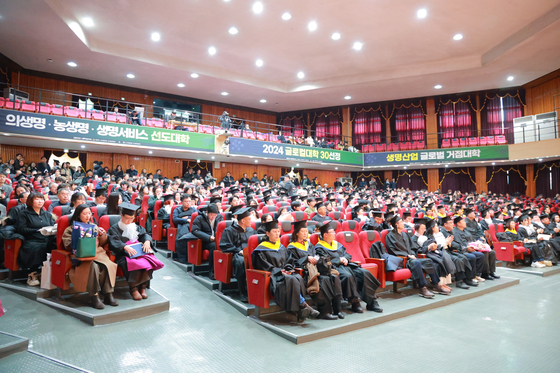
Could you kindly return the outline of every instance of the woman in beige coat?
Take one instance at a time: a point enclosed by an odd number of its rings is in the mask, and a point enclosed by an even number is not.
[[[117,268],[117,264],[111,261],[103,248],[107,242],[107,235],[103,228],[99,227],[95,227],[97,234],[96,257],[90,260],[72,257],[73,266],[69,272],[70,281],[77,292],[88,292],[92,299],[92,307],[99,309],[104,309],[104,303],[113,306],[118,306],[118,302],[113,297]],[[73,222],[87,223],[91,222],[92,214],[91,209],[84,204],[80,204],[76,209],[69,222],[69,227],[64,231],[62,239],[64,249],[72,253],[72,246],[71,248]],[[100,297],[104,294],[104,298]]]

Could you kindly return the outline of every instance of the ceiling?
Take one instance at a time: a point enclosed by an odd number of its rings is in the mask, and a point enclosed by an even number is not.
[[[560,68],[560,0],[472,0],[468,2],[441,0],[378,1],[364,0],[329,1],[325,0],[261,0],[265,9],[259,15],[252,12],[253,0],[168,0],[148,1],[116,0],[96,1],[27,0],[0,2],[0,52],[27,69],[277,112],[519,86]],[[427,18],[419,19],[416,12],[422,8],[427,9]],[[312,32],[306,27],[310,21],[317,21],[317,30]],[[356,40],[364,44],[360,52],[351,48]],[[159,42],[151,41],[153,31],[162,35]],[[235,36],[227,32],[233,26],[239,30]],[[456,33],[464,35],[461,41],[452,40]],[[218,52],[212,56],[207,51],[212,45]],[[340,40],[330,39],[334,32],[340,33]],[[287,21],[281,17],[285,11],[292,15]],[[264,66],[256,67],[256,59],[263,59]],[[88,27],[84,20],[90,17],[94,25]],[[303,79],[296,77],[299,71],[306,73]],[[68,67],[69,60],[75,62],[78,67]],[[196,80],[189,76],[194,72],[200,75]],[[129,73],[135,74],[135,79],[126,78]],[[438,84],[444,88],[433,89]]]

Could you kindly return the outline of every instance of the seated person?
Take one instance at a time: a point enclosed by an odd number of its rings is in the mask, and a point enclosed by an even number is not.
[[[149,285],[154,270],[160,269],[164,266],[153,254],[151,246],[151,238],[142,227],[134,223],[138,206],[128,203],[124,203],[119,206],[121,209],[121,220],[116,224],[111,227],[107,233],[109,242],[109,247],[112,252],[116,256],[115,261],[123,271],[129,285],[131,296],[137,301],[149,298],[146,289]],[[133,258],[138,253],[131,245],[141,242],[144,255]]]
[[[316,253],[314,247],[308,239],[307,221],[293,222],[294,230],[291,236],[290,243],[287,248],[288,254],[288,262],[295,267],[304,269],[304,278],[307,289],[307,293],[311,296],[318,308],[320,313],[318,318],[329,320],[344,319],[341,306],[342,294],[342,286],[339,277],[332,273],[329,267],[325,264],[324,260],[319,264],[320,257]]]
[[[173,194],[163,195],[163,204],[158,211],[156,219],[162,221],[162,223],[163,229],[167,229],[170,227],[171,211],[174,204],[173,200],[174,196]]]
[[[424,224],[421,224],[420,230],[425,234],[426,239],[421,246],[418,252],[422,254],[426,254],[427,258],[431,259],[435,266],[436,270],[440,277],[440,283],[443,288],[451,293],[452,289],[446,285],[452,283],[451,275],[454,275],[461,280],[465,278],[464,273],[460,274],[457,273],[457,269],[450,255],[446,249],[450,247],[453,240],[452,236],[445,238],[443,234],[439,231],[439,226],[434,219],[427,222],[428,226],[427,229]],[[442,219],[451,219],[447,216]]]
[[[268,222],[273,220],[273,218],[271,214],[265,213],[264,215],[263,213],[260,219],[261,219],[261,224],[257,230],[257,234],[264,234],[266,233],[264,224]]]
[[[18,262],[22,269],[29,271],[27,284],[30,286],[40,286],[40,274],[39,269],[47,258],[47,254],[56,248],[56,235],[44,236],[38,231],[44,227],[50,227],[55,224],[55,220],[51,214],[43,209],[45,201],[44,196],[38,192],[33,192],[27,197],[26,208],[21,210],[19,214],[15,217],[15,222],[16,232],[20,234],[24,237],[19,253]]]
[[[68,188],[62,187],[64,188],[58,188],[57,190],[57,194],[58,200],[54,200],[51,204],[48,209],[49,213],[53,211],[54,207],[61,206],[69,206],[70,204],[70,200],[71,196],[70,191]]]
[[[275,216],[275,220],[282,221],[288,221],[293,222],[294,220],[293,216],[291,214],[286,206],[282,206],[276,211]]]
[[[16,217],[20,214],[22,210],[27,208],[26,202],[28,197],[30,193],[27,191],[23,192],[17,196],[17,202],[16,206],[12,207],[8,213],[7,214],[7,218],[4,222],[4,225],[15,225]]]
[[[222,234],[219,244],[220,251],[233,254],[232,263],[233,275],[237,280],[238,288],[241,295],[241,300],[247,303],[247,289],[245,267],[243,254],[243,250],[248,244],[248,240],[250,236],[256,234],[256,232],[251,226],[250,208],[241,208],[232,213],[237,218],[237,222],[233,222],[233,224],[225,229]]]
[[[94,207],[97,206],[101,207],[106,205],[105,204],[107,200],[107,189],[108,188],[97,185],[99,186],[95,189],[95,197],[94,201],[89,201],[85,203],[90,207]]]
[[[111,261],[103,247],[107,242],[107,236],[105,230],[100,227],[96,227],[97,232],[96,249],[96,256],[95,260],[80,261],[80,259],[72,258],[72,262],[73,266],[68,273],[71,282],[74,288],[77,292],[88,292],[92,299],[92,307],[99,309],[103,309],[105,304],[113,306],[118,306],[118,302],[114,299],[113,294],[115,284],[117,268],[117,264]],[[73,222],[87,223],[91,224],[92,214],[91,209],[85,204],[78,205],[69,221],[69,225],[63,233],[62,239],[64,250],[72,252],[71,244],[72,240]]]
[[[327,221],[333,220],[327,215],[327,208],[325,204],[321,201],[315,205],[317,212],[311,220],[315,221],[319,223],[324,223]]]
[[[554,265],[558,265],[558,258],[560,258],[560,229],[555,227],[550,221],[550,216],[547,214],[542,214],[539,218],[540,223],[543,228],[543,234],[551,236],[547,241],[548,243],[548,249],[545,253],[545,260],[550,262]]]
[[[214,262],[213,257],[216,246],[216,240],[215,233],[218,225],[223,219],[222,215],[219,212],[218,208],[215,204],[211,204],[206,207],[201,208],[198,215],[193,222],[192,229],[192,234],[198,239],[202,239],[202,250],[209,250],[209,278],[214,280],[214,268],[213,270]]]
[[[177,227],[176,242],[176,247],[177,259],[180,263],[187,264],[187,246],[189,241],[196,238],[189,237],[191,216],[197,210],[192,205],[192,199],[190,194],[183,194],[181,198],[181,205],[174,210],[173,215],[173,224]]]
[[[305,301],[306,287],[303,279],[299,274],[295,273],[293,263],[288,263],[288,251],[280,242],[280,231],[277,221],[272,221],[265,224],[266,237],[252,253],[252,261],[254,269],[270,272],[273,280],[270,281],[271,292],[277,305],[283,310],[293,314],[298,314],[298,321],[302,321],[309,317],[317,317],[320,313],[309,306]]]
[[[98,214],[100,218],[105,215],[118,215],[120,214],[119,205],[123,203],[121,194],[116,192],[112,192],[107,199],[107,206],[102,212]]]
[[[453,228],[452,233],[454,240],[452,244],[453,250],[457,250],[458,253],[466,255],[468,258],[476,277],[470,283],[466,282],[469,286],[473,286],[473,283],[483,282],[485,280],[479,275],[482,275],[484,264],[484,254],[475,250],[474,246],[469,246],[469,242],[474,242],[475,240],[466,230],[467,225],[463,216],[459,216],[454,219],[455,228]]]
[[[453,219],[450,216],[442,219],[443,226],[439,230],[445,239],[446,249],[450,256],[456,268],[455,279],[456,282],[455,287],[465,289],[469,289],[469,286],[478,286],[478,282],[475,280],[476,274],[476,257],[468,252],[463,253],[463,251],[459,243],[454,241],[454,237],[451,233],[454,227],[454,220],[458,221],[463,216],[458,216]],[[447,239],[451,239],[451,243],[447,244]]]
[[[377,297],[375,293],[380,284],[378,280],[368,271],[362,268],[357,264],[351,262],[352,257],[341,244],[335,241],[336,232],[329,224],[323,224],[320,228],[321,238],[315,247],[316,253],[321,257],[327,259],[338,272],[342,287],[342,296],[352,304],[352,311],[358,313],[363,313],[360,303],[360,297],[367,303],[367,309],[377,312],[383,312],[377,301]]]
[[[413,281],[416,281],[420,289],[419,295],[426,298],[433,298],[434,294],[427,289],[427,282],[424,276],[425,272],[430,278],[432,284],[440,294],[448,295],[449,291],[446,290],[441,286],[439,276],[430,259],[418,259],[413,250],[413,241],[406,231],[404,226],[404,222],[400,216],[397,215],[392,218],[390,222],[394,229],[388,233],[385,239],[387,251],[393,255],[407,258],[406,265],[410,269]]]
[[[545,243],[542,237],[539,240],[538,235],[544,233],[542,228],[537,229],[531,222],[529,215],[522,215],[519,219],[520,223],[518,233],[519,240],[523,242],[523,246],[531,251],[532,262],[531,267],[538,268],[542,268],[553,265],[550,261],[545,261]]]
[[[383,218],[383,212],[381,211],[375,210],[373,211],[372,212],[373,218],[371,218],[366,222],[362,228],[363,231],[372,230],[374,230],[380,232],[386,229],[390,229],[390,228],[388,224]]]
[[[63,215],[71,215],[75,212],[76,207],[82,204],[86,204],[87,200],[86,195],[82,193],[78,192],[77,192],[73,194],[70,200],[70,205],[68,209],[67,210],[63,209]]]

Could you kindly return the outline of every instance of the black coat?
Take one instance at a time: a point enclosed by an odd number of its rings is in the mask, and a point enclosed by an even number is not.
[[[216,230],[218,225],[223,219],[222,215],[218,214],[215,220],[213,230],[210,224],[207,214],[205,212],[201,212],[195,219],[193,223],[192,230],[193,235],[200,239],[205,243],[210,242],[211,237],[216,235]]]
[[[46,254],[56,247],[56,236],[43,236],[38,230],[43,227],[54,226],[55,220],[50,212],[41,210],[39,215],[32,209],[25,207],[15,218],[16,232],[20,234],[24,237],[18,258],[21,267],[25,269],[30,268],[35,269],[41,265],[46,259]]]
[[[123,230],[119,227],[117,223],[111,227],[107,233],[108,239],[109,248],[114,255],[116,256],[115,261],[123,270],[124,274],[128,278],[127,262],[126,259],[128,255],[124,249],[126,243],[129,239],[122,236]],[[142,244],[149,240],[152,244],[152,237],[147,233],[145,229],[139,225],[135,225],[138,233],[138,242],[142,243]],[[153,245],[150,246],[153,248]]]

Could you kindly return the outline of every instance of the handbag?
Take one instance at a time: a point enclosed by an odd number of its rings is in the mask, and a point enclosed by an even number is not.
[[[72,239],[71,244],[73,251],[76,258],[91,258],[96,256],[97,240],[97,233],[96,226],[92,224],[81,223],[79,222],[74,222],[73,224]]]
[[[41,271],[41,281],[40,288],[42,289],[51,290],[56,288],[57,287],[52,284],[52,266],[51,253],[47,253],[47,260],[43,262],[43,265]]]

